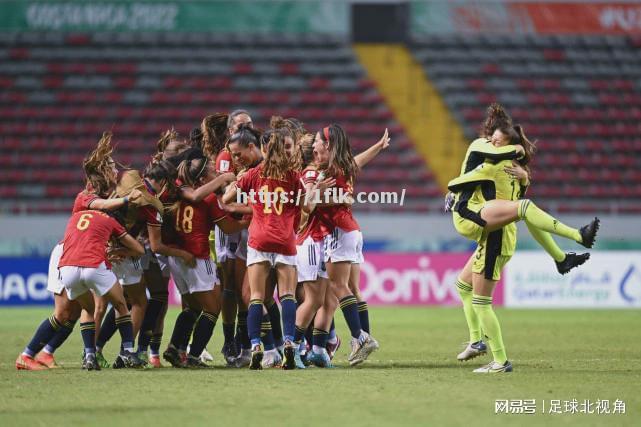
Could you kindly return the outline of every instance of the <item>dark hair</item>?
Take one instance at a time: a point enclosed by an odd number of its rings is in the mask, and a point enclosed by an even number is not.
[[[175,181],[177,177],[177,171],[171,162],[166,160],[162,160],[158,162],[153,162],[148,165],[144,171],[143,176],[146,178],[152,179],[158,182],[165,180],[171,185],[175,185]]]
[[[189,140],[190,140],[192,146],[197,147],[202,147],[203,137],[203,133],[199,127],[194,127],[190,132],[189,136]]]
[[[506,129],[513,126],[512,119],[503,106],[497,103],[493,103],[486,109],[486,117],[481,127],[480,136],[488,138],[493,134],[496,129]]]
[[[196,187],[204,173],[206,172],[209,159],[205,157],[201,157],[199,158],[187,159],[181,162],[178,168],[178,178],[185,184],[191,187]]]
[[[327,169],[329,176],[336,177],[340,174],[343,174],[348,182],[353,182],[359,169],[354,159],[348,137],[342,127],[337,124],[332,124],[319,132],[322,140],[329,143],[329,159]],[[328,130],[328,139],[325,134],[325,129]]]
[[[284,118],[280,116],[272,116],[270,120],[270,127],[273,129],[287,129],[291,134],[295,142],[306,133],[306,131],[301,121],[295,118]]]
[[[251,127],[245,125],[241,125],[236,133],[233,134],[229,139],[228,144],[237,143],[246,148],[251,143],[258,147],[261,136],[260,131]]]
[[[224,147],[228,135],[227,130],[228,114],[218,112],[205,117],[201,123],[200,130],[202,134],[202,147],[205,154],[211,158],[215,158]]]
[[[189,160],[197,158],[204,158],[205,156],[203,152],[200,148],[192,147],[183,151],[179,154],[175,156],[164,159],[170,162],[173,166],[177,168],[183,160]]]
[[[83,167],[86,178],[87,188],[91,187],[92,191],[102,197],[108,197],[110,192],[115,188],[116,183],[111,170],[113,161],[111,157],[113,149],[111,145],[112,132],[103,132],[102,136],[98,143],[97,147],[83,159]]]

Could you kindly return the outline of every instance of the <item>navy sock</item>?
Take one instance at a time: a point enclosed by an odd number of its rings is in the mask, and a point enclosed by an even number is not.
[[[52,354],[65,342],[72,332],[76,322],[75,320],[73,321],[69,321],[64,323],[63,325],[56,333],[53,337],[47,344],[44,349],[47,353]]]
[[[279,308],[275,301],[271,301],[271,305],[268,306],[266,305],[267,310],[271,324],[271,330],[274,338],[275,344],[279,346],[283,344],[283,330],[281,326],[281,313]],[[281,303],[282,305],[282,298]],[[284,316],[283,319],[284,322]]]
[[[46,319],[41,323],[32,339],[23,352],[33,358],[53,337],[62,326],[62,324],[56,319],[54,315],[52,315],[47,319]]]
[[[138,337],[138,352],[146,352],[152,337],[154,329],[163,306],[164,302],[156,299],[149,299]]]
[[[237,330],[237,334],[235,338],[235,342],[239,343],[241,349],[248,349],[251,347],[248,330],[248,311],[239,311],[238,314]]]
[[[311,345],[311,344],[313,341],[313,332],[314,328],[313,326],[313,322],[311,322],[307,329],[305,331],[305,337],[307,344]]]
[[[295,329],[294,342],[298,344],[301,343],[301,342],[306,330],[298,326],[296,326]]]
[[[327,344],[329,336],[329,333],[326,331],[314,328],[313,333],[313,345],[325,348]]]
[[[295,329],[296,311],[297,305],[295,297],[290,294],[281,296],[280,300],[282,308],[283,328],[283,338],[287,341],[294,342],[295,334]]]
[[[81,334],[84,346],[85,354],[95,354],[95,337],[96,327],[95,322],[81,322],[80,325]]]
[[[103,320],[98,337],[96,343],[97,350],[101,350],[112,337],[115,333],[118,328],[115,321],[115,310],[112,306],[107,312]]]
[[[260,337],[266,351],[273,350],[275,347],[275,340],[272,332],[272,328],[269,314],[263,314],[261,325],[261,332]]]
[[[359,302],[358,303],[358,310],[361,327],[365,332],[370,333],[369,317],[368,312],[368,307],[367,302],[363,301]]]
[[[182,349],[186,348],[186,343],[188,342],[190,333],[196,318],[196,313],[188,308],[185,308],[178,316],[175,323],[170,342],[177,350],[184,346]]]
[[[339,304],[342,311],[347,324],[350,330],[351,336],[354,338],[359,338],[361,333],[361,326],[358,311],[356,298],[352,294],[340,300]]]
[[[127,351],[133,352],[134,341],[133,332],[133,327],[130,315],[126,315],[115,319],[116,324],[118,328],[121,338],[121,348]]]
[[[214,328],[218,318],[218,314],[203,311],[197,321],[194,329],[193,338],[190,348],[189,354],[194,357],[198,358],[201,354],[212,336]]]
[[[249,335],[250,342],[252,346],[259,345],[261,344],[261,325],[263,317],[263,305],[260,299],[250,301],[247,319],[247,327]]]
[[[224,341],[226,344],[229,343],[233,343],[234,341],[235,327],[235,322],[233,323],[223,323],[223,327]]]
[[[150,353],[153,355],[158,355],[160,354],[160,350],[162,339],[162,331],[161,333],[157,333],[152,336],[150,343]]]

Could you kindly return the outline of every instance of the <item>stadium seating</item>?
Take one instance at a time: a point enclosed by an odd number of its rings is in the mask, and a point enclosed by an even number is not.
[[[506,106],[514,118],[524,126],[527,136],[538,141],[539,151],[533,164],[533,185],[529,194],[554,211],[630,213],[641,213],[641,96],[641,53],[639,43],[627,37],[603,36],[541,36],[512,34],[508,36],[480,35],[467,36],[449,35],[428,36],[411,42],[413,53],[441,94],[459,122],[463,124],[466,136],[471,139],[477,135],[487,104],[497,101]]]
[[[82,187],[81,162],[84,154],[94,146],[103,130],[113,130],[117,147],[115,158],[122,163],[141,168],[154,152],[156,139],[162,130],[173,127],[185,135],[208,113],[247,108],[259,126],[265,127],[272,113],[300,118],[313,132],[332,121],[344,125],[357,153],[379,139],[385,127],[389,128],[393,139],[390,149],[363,170],[356,191],[407,191],[405,206],[361,205],[359,210],[388,212],[403,209],[421,213],[440,204],[442,195],[424,162],[417,154],[357,61],[350,46],[345,40],[316,35],[267,37],[181,33],[5,33],[0,35],[0,133],[2,149],[0,153],[0,210],[16,212],[69,212],[74,194]]]

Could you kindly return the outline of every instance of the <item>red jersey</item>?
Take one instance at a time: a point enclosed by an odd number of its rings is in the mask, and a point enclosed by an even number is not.
[[[78,194],[73,204],[72,214],[81,211],[90,209],[90,204],[99,197],[95,194],[84,190]]]
[[[63,241],[64,247],[62,256],[57,267],[72,266],[94,268],[107,261],[106,248],[110,237],[120,238],[127,234],[126,230],[113,218],[101,211],[93,210],[85,210],[74,213],[68,223]]]
[[[296,245],[301,245],[307,237],[311,237],[315,242],[322,241],[325,236],[331,233],[331,232],[322,221],[318,212],[318,207],[306,217],[306,224],[300,224],[304,227],[298,231]],[[309,184],[314,184],[318,178],[319,172],[313,167],[307,167],[301,174],[300,180],[304,185]]]
[[[259,251],[275,253],[286,255],[296,255],[296,250],[294,228],[295,217],[300,209],[296,204],[297,195],[302,193],[302,187],[297,173],[293,171],[288,171],[283,180],[260,177],[264,166],[261,164],[256,167],[248,170],[237,183],[238,187],[243,193],[247,194],[253,214],[249,229],[248,246]],[[266,192],[269,196],[278,195],[279,199],[275,203],[267,204],[265,198],[261,199],[257,193],[261,191]],[[283,204],[281,197],[286,197],[288,202]],[[254,191],[255,197],[250,197],[250,190]]]
[[[216,158],[215,163],[216,171],[220,173],[235,172],[233,167],[233,163],[231,154],[228,150],[224,149],[219,152]]]
[[[332,205],[334,206],[316,207],[315,211],[318,211],[321,220],[328,230],[326,235],[332,232],[337,226],[347,232],[361,229],[353,216],[351,206],[341,205]],[[342,173],[335,177],[336,182],[335,188],[343,190],[344,194],[353,194],[353,188],[352,184],[347,182],[345,177]]]
[[[146,226],[162,227],[162,217],[158,211],[151,205],[146,205],[139,208],[138,209],[136,222],[129,231],[132,236],[136,237],[144,230],[146,230]]]
[[[202,259],[210,259],[209,236],[214,224],[224,218],[226,214],[219,205],[217,197],[213,194],[209,194],[203,201],[196,203],[192,203],[185,201],[181,201],[178,209],[175,213],[176,219],[175,224],[175,228],[180,238],[180,242],[179,247],[189,252],[197,258]]]

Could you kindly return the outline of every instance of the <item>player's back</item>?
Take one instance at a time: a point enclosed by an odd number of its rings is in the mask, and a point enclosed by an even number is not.
[[[180,239],[180,246],[198,258],[204,259],[209,257],[209,235],[215,223],[226,216],[226,214],[219,205],[215,194],[210,194],[206,198],[199,202],[193,203],[183,200],[180,203],[175,215],[175,229]]]
[[[82,267],[96,267],[106,260],[105,250],[108,242],[111,237],[120,237],[126,234],[126,230],[113,218],[103,212],[95,210],[87,210],[74,213],[69,220],[65,233],[64,242],[64,251],[59,263],[59,267],[70,265]]]

